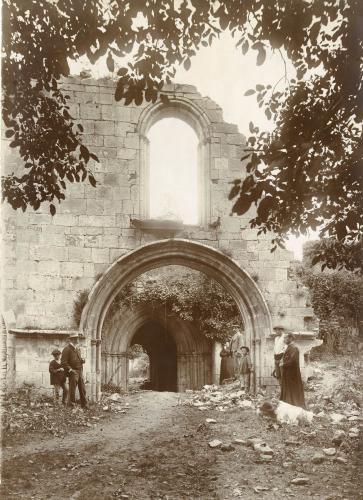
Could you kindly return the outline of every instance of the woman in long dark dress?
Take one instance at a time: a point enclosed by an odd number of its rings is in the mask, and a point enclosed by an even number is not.
[[[227,342],[223,347],[220,353],[221,360],[220,375],[220,384],[222,384],[224,380],[231,378],[232,378],[233,374],[233,360],[230,353],[229,345]]]
[[[282,377],[281,378],[281,391],[280,400],[293,405],[306,409],[304,395],[304,391],[299,362],[299,350],[294,342],[294,336],[291,332],[285,335],[285,342],[287,346],[280,364]]]

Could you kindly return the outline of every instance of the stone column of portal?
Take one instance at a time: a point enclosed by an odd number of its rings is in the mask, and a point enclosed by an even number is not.
[[[220,376],[220,353],[222,349],[222,346],[220,342],[219,342],[214,341],[212,347],[212,383],[217,385],[219,384]]]
[[[107,372],[107,365],[106,358],[107,354],[105,352],[101,352],[101,360],[102,372],[102,376],[101,378],[102,384],[106,384]]]
[[[97,401],[97,392],[96,369],[96,339],[91,339],[90,344],[87,348],[87,353],[90,352],[90,361],[91,367],[89,373],[87,370],[87,359],[86,362],[86,383],[89,382],[90,385],[89,396],[92,401]],[[88,389],[86,384],[86,391]]]
[[[186,376],[187,362],[186,358],[184,354],[178,354],[177,357],[177,376],[178,392],[183,392],[188,388],[186,384]]]
[[[126,352],[122,352],[117,354],[117,377],[116,375],[117,385],[123,390],[127,390],[128,370],[128,361],[127,354]]]

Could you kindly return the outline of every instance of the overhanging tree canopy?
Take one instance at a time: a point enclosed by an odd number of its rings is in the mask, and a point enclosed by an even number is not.
[[[39,207],[42,202],[64,199],[67,178],[69,182],[88,180],[95,185],[89,166],[89,159],[98,160],[81,142],[82,127],[74,123],[67,107],[67,97],[58,86],[59,79],[69,74],[69,61],[85,56],[93,63],[105,55],[110,73],[116,71],[119,78],[115,95],[116,100],[124,99],[125,104],[156,100],[162,93],[162,86],[174,76],[176,67],[182,63],[187,70],[199,47],[210,45],[223,29],[230,31],[244,55],[248,50],[256,50],[257,64],[264,64],[268,48],[279,51],[291,60],[297,70],[296,79],[288,82],[283,93],[272,83],[266,87],[258,85],[248,93],[256,93],[259,104],[275,123],[274,133],[261,132],[251,122],[248,157],[248,177],[242,181],[236,180],[229,197],[235,200],[233,211],[243,215],[253,203],[258,204],[257,216],[250,223],[262,231],[275,231],[274,244],[282,246],[286,232],[305,233],[308,228],[319,229],[321,236],[328,237],[335,252],[338,244],[338,263],[351,268],[356,267],[362,232],[361,190],[362,178],[362,85],[363,21],[361,0],[243,0],[226,0],[219,2],[204,0],[132,0],[88,1],[60,0],[5,0],[3,10],[3,117],[12,146],[18,148],[25,167],[23,174],[12,174],[3,178],[3,198],[15,208]],[[316,257],[331,267],[338,265],[323,245]],[[132,62],[120,67],[119,57],[132,53]],[[55,213],[55,204],[50,204],[51,213]]]

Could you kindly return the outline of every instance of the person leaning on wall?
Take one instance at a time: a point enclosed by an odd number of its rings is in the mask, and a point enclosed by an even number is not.
[[[83,408],[87,408],[86,390],[83,375],[83,365],[85,361],[81,356],[79,345],[79,341],[81,338],[76,332],[67,339],[68,343],[62,352],[61,361],[61,365],[69,378],[69,406],[75,407],[76,403],[75,396],[77,386],[78,388],[81,406]]]

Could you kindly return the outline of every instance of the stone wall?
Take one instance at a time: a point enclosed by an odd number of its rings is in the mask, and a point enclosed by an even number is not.
[[[96,189],[87,183],[67,184],[67,198],[57,208],[56,216],[50,217],[47,205],[37,211],[15,212],[8,206],[2,206],[3,247],[2,272],[3,313],[15,319],[7,328],[66,329],[74,327],[72,320],[73,302],[79,290],[91,288],[95,281],[118,257],[160,237],[132,227],[129,219],[142,218],[145,213],[144,142],[141,131],[143,114],[153,105],[145,103],[141,106],[125,106],[114,101],[115,82],[111,80],[83,80],[73,76],[62,84],[71,98],[71,115],[84,126],[84,142],[99,158],[101,162],[92,165],[98,184]],[[229,255],[253,277],[268,303],[273,323],[282,323],[297,330],[304,329],[304,317],[313,315],[306,307],[305,298],[287,272],[293,258],[290,252],[279,249],[274,253],[269,252],[271,236],[257,236],[257,231],[249,228],[248,222],[254,214],[254,209],[240,217],[230,215],[232,204],[227,198],[233,179],[245,176],[245,167],[241,161],[245,140],[234,124],[224,123],[220,107],[207,97],[202,97],[192,85],[171,85],[165,88],[174,106],[173,113],[177,119],[179,103],[185,102],[203,118],[205,137],[202,203],[205,216],[200,225],[185,227],[177,236],[212,246]],[[3,149],[4,172],[20,171],[22,167],[16,152],[5,145]],[[213,230],[208,225],[221,217],[221,226]]]

